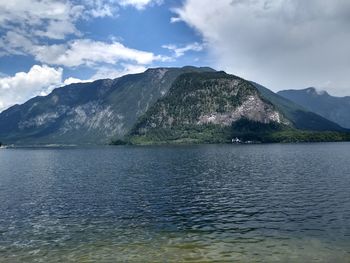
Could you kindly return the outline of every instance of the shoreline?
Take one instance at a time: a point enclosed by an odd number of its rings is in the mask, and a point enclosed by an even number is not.
[[[90,148],[107,148],[122,147],[120,146],[127,147],[132,147],[163,146],[195,146],[218,145],[225,145],[240,146],[259,145],[263,146],[264,145],[285,145],[316,144],[342,143],[350,143],[350,141],[318,141],[314,142],[300,141],[298,142],[265,142],[233,143],[202,143],[204,142],[198,143],[195,142],[191,143],[183,143],[163,142],[159,143],[139,144],[127,144],[119,145],[109,144],[83,145],[85,144],[79,145],[69,145],[61,144],[63,145],[58,144],[52,145],[53,144],[43,145],[14,145],[4,146],[0,147],[0,149],[60,149],[65,148],[69,149]]]

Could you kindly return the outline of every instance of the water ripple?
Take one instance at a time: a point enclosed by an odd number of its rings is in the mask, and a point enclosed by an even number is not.
[[[91,148],[81,149],[8,149],[0,152],[0,262],[125,262],[272,262],[276,261],[305,262],[350,262],[350,164],[350,143],[331,144],[261,145],[238,146],[226,145],[192,146]]]

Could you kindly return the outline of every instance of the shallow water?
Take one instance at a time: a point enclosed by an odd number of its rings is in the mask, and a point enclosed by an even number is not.
[[[236,262],[350,262],[350,143],[309,144],[168,146],[156,147],[118,147],[71,149],[0,149],[0,262]]]

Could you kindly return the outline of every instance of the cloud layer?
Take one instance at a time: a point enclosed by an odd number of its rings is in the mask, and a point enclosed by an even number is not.
[[[70,67],[74,67],[83,65],[92,66],[100,63],[115,64],[121,61],[129,61],[140,64],[149,64],[157,60],[166,60],[165,57],[155,55],[151,52],[142,51],[126,47],[121,43],[115,41],[111,42],[106,42],[96,41],[89,39],[80,39],[69,41],[63,44],[42,45],[33,43],[31,40],[15,32],[8,32],[6,36],[3,38],[4,48],[10,53],[18,53],[27,54],[33,56],[37,61],[53,65],[58,65]]]
[[[19,72],[12,76],[4,77],[0,77],[0,112],[10,106],[16,104],[24,103],[27,99],[39,95],[46,95],[55,87],[56,87],[62,83],[62,68],[53,68],[45,65],[41,66],[35,65],[27,72]]]
[[[97,72],[89,79],[84,80],[72,77],[63,80],[63,69],[59,67],[59,68],[50,67],[46,65],[35,65],[27,72],[19,72],[12,76],[5,76],[0,73],[0,112],[15,104],[21,104],[27,101],[28,99],[39,95],[44,96],[50,93],[54,88],[74,83],[89,82],[99,79],[104,79],[109,78],[113,79],[128,74],[133,74],[143,72],[147,69],[143,66],[141,66],[130,64],[123,64],[120,70],[110,67],[103,67],[97,70]]]
[[[68,0],[64,1],[58,0],[12,0],[10,1],[0,1],[0,23],[1,27],[10,30],[14,30],[22,33],[28,36],[35,36],[44,37],[52,39],[63,39],[68,35],[72,34],[79,35],[79,32],[74,24],[80,19],[85,19],[101,17],[111,17],[116,16],[120,7],[131,6],[140,10],[151,4],[158,4],[162,2],[161,0]]]
[[[323,0],[273,0],[219,0],[213,5],[211,0],[186,0],[181,8],[174,10],[176,15],[171,22],[183,21],[199,32],[208,45],[217,68],[221,68],[249,79],[256,80],[275,90],[290,88],[301,88],[314,85],[323,88],[327,88],[331,93],[341,95],[350,94],[349,76],[350,72],[350,36],[349,32],[350,24],[350,2],[346,0],[337,0],[333,1]]]
[[[119,4],[121,4],[123,6],[132,6],[140,10],[144,9],[147,6],[151,4],[159,4],[164,0],[119,0]]]
[[[177,58],[185,55],[186,52],[190,51],[194,51],[199,52],[203,50],[204,49],[204,45],[196,42],[189,44],[182,47],[178,47],[177,45],[171,44],[167,45],[163,45],[162,47],[171,51],[174,53],[174,57]]]

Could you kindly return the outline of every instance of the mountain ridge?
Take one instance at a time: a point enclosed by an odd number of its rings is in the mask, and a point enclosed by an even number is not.
[[[312,129],[320,131],[326,131],[330,129],[340,131],[345,131],[345,129],[335,123],[296,103],[280,95],[275,93],[263,86],[257,83],[251,81],[252,84],[259,90],[263,97],[275,104],[292,122],[297,129],[306,130]]]
[[[344,132],[343,128],[313,113],[305,111],[300,107],[256,83],[249,82],[239,77],[222,72],[209,73],[189,73],[179,76],[172,85],[167,96],[159,99],[139,120],[131,131],[128,139],[131,144],[194,143],[215,143],[230,142],[234,140],[243,141],[272,142],[319,141],[336,139],[341,140],[348,137],[327,132],[331,131]],[[310,127],[319,132],[300,132],[297,128],[310,131]]]
[[[328,92],[319,90],[313,87],[310,87],[305,89],[299,90],[283,90],[276,93],[281,96],[300,105],[306,109],[313,112],[338,124],[345,128],[350,129],[350,96],[341,97],[331,96]]]
[[[68,144],[86,145],[107,144],[113,140],[123,139],[146,112],[160,99],[166,97],[174,82],[184,74],[200,73],[207,74],[224,74],[225,78],[231,75],[206,67],[185,66],[181,68],[151,68],[142,73],[126,75],[115,79],[104,79],[86,83],[76,83],[54,89],[48,96],[39,96],[31,99],[21,105],[15,105],[0,113],[0,140],[6,144],[27,145]],[[331,130],[340,130],[341,128],[319,116],[314,122],[323,125]],[[272,103],[269,97],[260,96],[263,103],[267,102],[279,109],[279,102]],[[218,100],[225,99],[225,94],[218,94]],[[259,105],[252,104],[251,108],[253,112],[254,107]],[[314,125],[315,130],[323,130],[318,127]],[[203,116],[209,121],[211,116]],[[226,99],[225,105],[231,103]],[[235,78],[245,81],[235,75]],[[231,96],[233,101],[238,99]],[[295,113],[298,117],[301,113]],[[308,116],[305,120],[311,120]]]
[[[290,123],[270,102],[263,99],[253,85],[243,79],[233,75],[230,75],[222,71],[216,71],[218,72],[190,73],[183,74],[176,79],[166,96],[158,100],[139,120],[131,131],[132,140],[136,143],[147,143],[147,140],[154,141],[174,141],[181,142],[185,141],[192,142],[224,142],[229,140],[231,136],[229,129],[230,126],[241,119],[267,124],[275,122],[281,124],[290,125]],[[161,133],[168,134],[162,137]]]
[[[53,143],[64,144],[106,144],[113,138],[123,137],[128,131],[139,116],[143,114],[151,104],[166,93],[174,79],[182,73],[190,71],[201,71],[214,70],[209,68],[197,68],[188,66],[181,68],[151,68],[142,73],[127,75],[114,79],[97,80],[93,82],[71,84],[55,89],[48,95],[43,97],[39,96],[31,99],[24,104],[11,107],[0,114],[0,138],[8,143],[25,144],[49,144]]]

